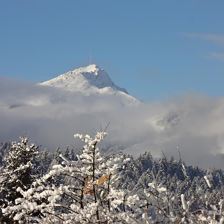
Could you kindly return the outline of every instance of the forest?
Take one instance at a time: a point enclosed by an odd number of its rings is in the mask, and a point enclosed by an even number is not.
[[[53,152],[46,151],[34,144],[30,143],[28,137],[22,137],[16,142],[4,143],[0,144],[0,222],[5,224],[16,223],[43,223],[47,224],[96,223],[104,224],[109,223],[139,224],[164,223],[224,223],[224,172],[220,170],[202,169],[188,165],[181,159],[168,158],[164,155],[160,158],[153,158],[150,152],[146,152],[137,158],[118,152],[109,153],[101,148],[101,142],[108,133],[98,131],[95,136],[77,134],[73,136],[80,139],[84,144],[80,150],[68,148],[64,150],[57,149]]]

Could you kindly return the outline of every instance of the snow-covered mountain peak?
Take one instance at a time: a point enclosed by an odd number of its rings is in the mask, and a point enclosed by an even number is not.
[[[123,103],[121,104],[135,104],[139,102],[137,99],[128,94],[128,93],[125,89],[118,86],[113,82],[105,70],[101,68],[95,64],[92,64],[87,66],[74,69],[58,76],[50,80],[40,83],[40,85],[45,86],[50,86],[55,88],[59,88],[65,91],[78,92],[84,95],[94,95],[109,96],[113,95]]]
[[[121,88],[113,83],[106,71],[102,69],[98,66],[96,64],[92,64],[87,66],[78,68],[75,69],[58,76],[48,81],[42,82],[41,85],[43,85],[62,88],[66,90],[73,91],[77,91],[81,92],[85,91],[90,92],[96,92],[100,91],[101,92],[106,92],[102,89],[106,88],[107,90],[120,91],[126,93],[128,92],[125,89]]]
[[[77,68],[71,72],[76,73],[92,73],[90,74],[95,75],[97,76],[99,71],[102,70],[104,70],[100,68],[100,67],[95,64],[90,64],[90,65],[83,67]]]

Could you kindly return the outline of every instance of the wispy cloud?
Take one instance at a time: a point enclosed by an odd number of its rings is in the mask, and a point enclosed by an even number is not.
[[[224,46],[224,34],[210,33],[184,33],[185,36],[191,38],[195,38],[200,39],[206,41],[207,41],[220,45]]]
[[[213,52],[211,53],[210,54],[210,58],[216,59],[222,61],[224,61],[224,52],[219,53],[221,52]]]
[[[222,52],[224,45],[224,34],[210,33],[182,33],[188,38],[204,41],[209,43],[217,45],[219,47],[218,51],[220,52],[213,51],[215,52],[208,52],[207,58],[213,59],[221,61],[224,61],[224,52]]]

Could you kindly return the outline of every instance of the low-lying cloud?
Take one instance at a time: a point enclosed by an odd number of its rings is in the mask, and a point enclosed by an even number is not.
[[[224,150],[224,98],[211,98],[207,96],[201,96],[197,94],[179,97],[165,102],[158,102],[128,106],[119,100],[119,96],[105,96],[97,95],[85,96],[81,94],[69,92],[54,88],[39,86],[33,84],[0,78],[0,141],[8,141],[15,140],[22,135],[28,135],[33,142],[53,150],[59,146],[63,148],[69,145],[75,146],[77,142],[72,135],[78,132],[94,134],[97,130],[103,130],[110,123],[107,129],[108,135],[104,143],[104,147],[110,146],[111,149],[122,148],[128,153],[135,155],[149,151],[154,155],[160,156],[162,152],[169,157],[171,156],[178,157],[180,151],[183,159],[189,163],[195,165],[210,167],[220,167],[224,168],[224,160],[222,154]]]

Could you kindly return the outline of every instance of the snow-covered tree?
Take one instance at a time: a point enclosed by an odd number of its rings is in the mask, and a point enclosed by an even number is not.
[[[25,190],[19,187],[16,191],[23,197],[17,199],[15,205],[6,207],[2,212],[5,214],[15,213],[14,220],[23,223],[33,222],[44,223],[48,222],[59,223],[138,223],[137,218],[141,217],[140,201],[138,196],[127,191],[114,188],[115,184],[119,179],[119,172],[124,169],[129,160],[123,154],[107,156],[102,156],[98,147],[98,145],[105,136],[105,132],[98,132],[93,138],[88,135],[74,135],[85,143],[82,153],[78,156],[76,161],[70,161],[61,154],[62,164],[54,165],[48,173],[41,178],[33,182],[29,189]],[[38,212],[39,216],[32,216]]]
[[[0,207],[2,210],[6,207],[15,205],[17,199],[22,197],[21,193],[17,189],[19,188],[25,190],[30,188],[31,184],[34,180],[35,175],[32,171],[34,158],[38,155],[38,147],[33,144],[29,144],[27,137],[21,137],[19,142],[13,142],[5,158],[4,165],[3,169],[2,167],[2,172],[0,176]],[[10,214],[3,214],[1,222],[5,221],[8,223],[14,218],[15,212]]]
[[[99,131],[95,136],[83,135],[74,135],[84,142],[83,150],[78,154],[70,156],[69,149],[64,154],[61,150],[57,150],[55,159],[53,154],[43,153],[35,163],[30,162],[35,154],[35,150],[29,155],[25,156],[26,162],[22,159],[25,154],[21,149],[30,152],[33,146],[29,146],[25,138],[21,142],[14,144],[5,160],[5,166],[2,173],[1,190],[2,214],[9,219],[5,223],[43,223],[68,224],[75,223],[79,224],[86,223],[129,223],[133,224],[170,223],[204,223],[219,224],[224,223],[224,172],[220,170],[206,171],[196,167],[188,166],[181,160],[177,161],[164,157],[160,159],[154,159],[150,153],[145,153],[136,159],[121,153],[109,155],[101,152],[98,146],[107,134]],[[33,179],[34,170],[43,174],[40,178]],[[27,178],[22,185],[20,180],[26,172]],[[14,195],[13,199],[9,199],[4,195]],[[32,163],[40,166],[37,170]],[[11,174],[12,180],[8,181]],[[15,184],[10,187],[11,182]]]

